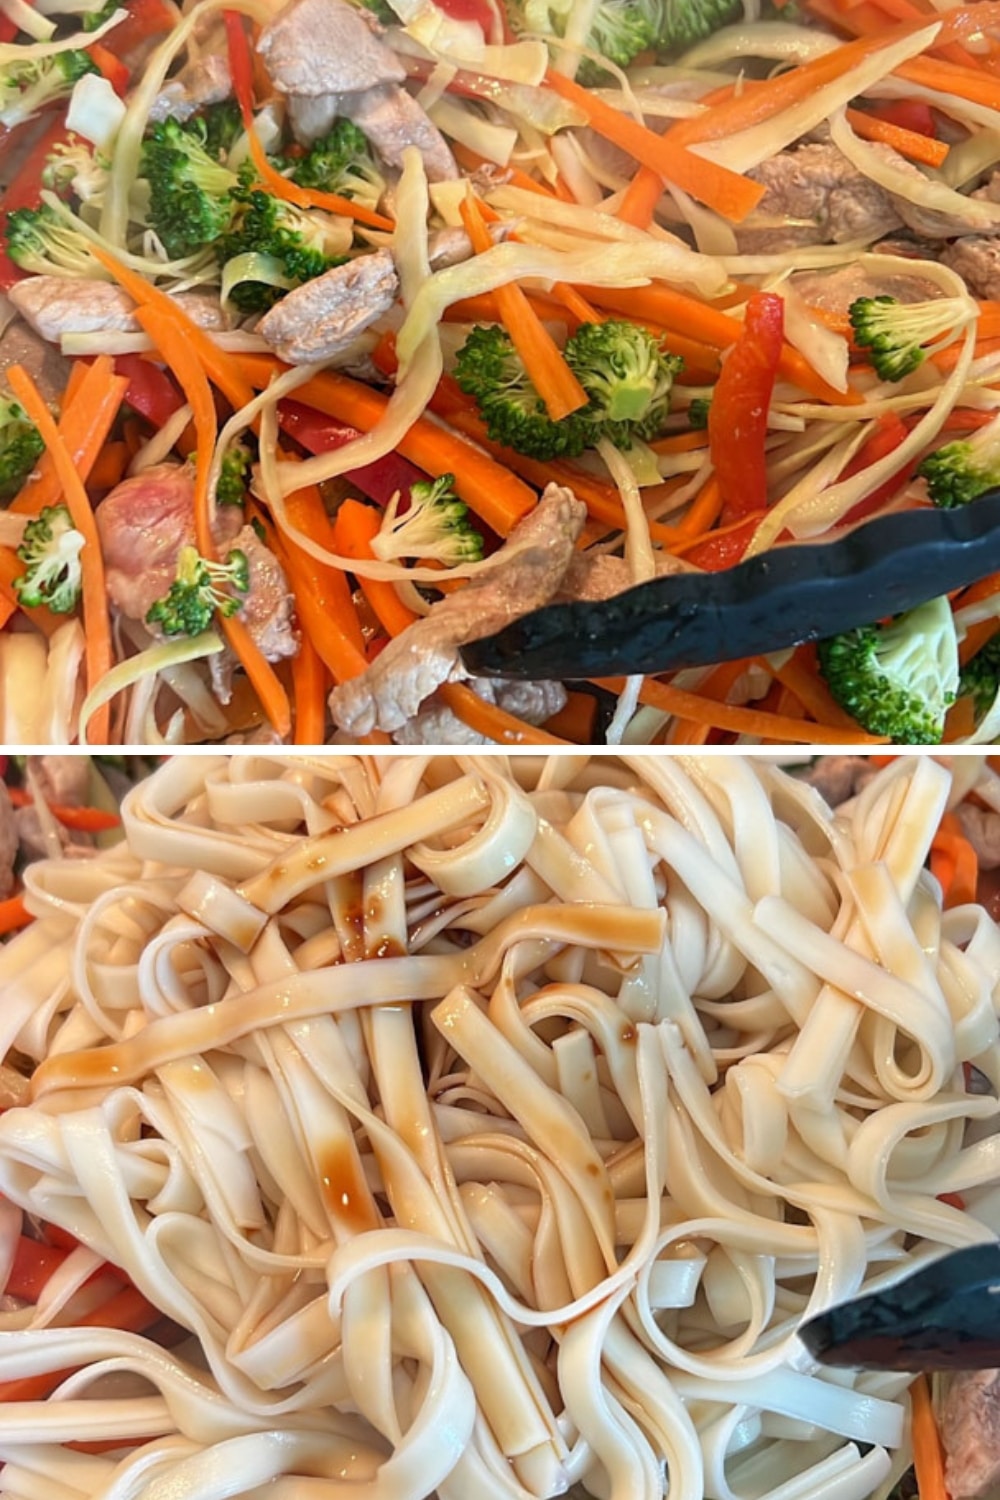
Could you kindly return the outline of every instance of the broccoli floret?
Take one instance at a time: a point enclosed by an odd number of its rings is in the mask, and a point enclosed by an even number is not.
[[[953,329],[967,318],[966,304],[958,298],[943,298],[921,303],[904,304],[891,295],[858,298],[850,305],[849,314],[856,344],[870,351],[872,365],[881,380],[897,382],[914,371],[927,359],[925,345]]]
[[[80,231],[67,224],[51,206],[44,204],[38,209],[16,209],[8,215],[6,229],[8,253],[11,259],[23,269],[35,273],[98,279],[105,278],[104,269],[92,255],[89,241]]]
[[[869,733],[887,735],[897,744],[935,744],[941,741],[947,708],[954,702],[959,686],[958,640],[948,597],[940,597],[902,614],[886,624],[867,625],[818,642],[819,666],[836,701]]]
[[[996,634],[961,668],[958,697],[972,696],[977,722],[982,719],[992,706],[1000,689],[1000,634]]]
[[[234,211],[233,189],[239,184],[237,175],[211,156],[205,147],[205,127],[193,120],[188,128],[170,118],[153,124],[144,142],[141,171],[149,184],[148,223],[155,231],[169,257],[179,259],[215,241],[229,227]]]
[[[626,69],[641,52],[656,48],[659,38],[657,22],[662,7],[657,3],[638,3],[634,0],[604,0],[597,9],[585,44],[621,69]],[[597,86],[608,81],[608,72],[591,58],[582,58],[578,70],[578,79],[587,86]]]
[[[100,71],[85,50],[72,49],[47,58],[13,62],[0,69],[0,123],[11,128],[31,118],[42,108],[69,95],[78,79],[88,73]]]
[[[295,162],[290,173],[292,180],[304,188],[333,193],[364,203],[374,208],[385,190],[386,181],[377,164],[366,137],[351,120],[343,118],[337,120],[331,130],[312,145],[305,156]]]
[[[917,473],[926,480],[929,495],[934,504],[941,508],[954,508],[973,501],[990,488],[1000,485],[1000,416],[966,438],[947,443],[927,456],[918,467]]]
[[[224,617],[232,616],[244,602],[223,589],[232,588],[245,595],[250,585],[248,557],[242,550],[234,549],[228,553],[224,564],[213,563],[202,557],[193,546],[182,546],[178,554],[176,578],[165,596],[154,602],[145,616],[147,623],[158,625],[165,635],[197,635],[208,628],[216,610]]]
[[[248,448],[240,442],[233,442],[226,450],[222,462],[216,488],[215,497],[217,505],[240,505],[244,503],[248,482],[251,458]]]
[[[43,439],[18,402],[8,397],[0,400],[0,502],[7,502],[17,495],[44,451]]]
[[[610,319],[603,323],[582,323],[565,345],[565,358],[591,400],[577,416],[593,430],[594,439],[604,435],[620,448],[627,449],[637,440],[648,440],[660,430],[668,413],[671,387],[682,360],[665,352],[658,341],[642,327],[627,321]]]
[[[108,0],[100,9],[87,13],[83,18],[83,30],[87,32],[97,31],[107,22],[111,19],[115,12],[123,7],[119,5],[118,0]]]
[[[234,99],[227,99],[207,108],[187,122],[186,129],[197,134],[205,151],[213,161],[225,162],[235,143],[244,130],[240,108]]]
[[[682,49],[690,47],[737,19],[744,11],[740,0],[663,0],[662,17],[659,34],[659,45],[662,50]]]
[[[53,613],[67,613],[73,610],[80,596],[82,581],[80,554],[85,542],[83,534],[74,528],[68,508],[64,505],[44,508],[36,519],[28,522],[17,554],[28,570],[13,583],[22,606],[47,606]]]
[[[345,256],[328,254],[328,230],[323,215],[306,212],[261,190],[247,173],[241,172],[239,185],[232,194],[237,204],[236,215],[229,229],[216,241],[216,253],[222,266],[238,257],[262,257],[280,279],[280,284],[270,284],[242,273],[229,290],[228,297],[239,310],[249,313],[266,311],[290,288],[312,279],[344,261]],[[248,259],[243,265],[251,268],[254,260]]]
[[[692,430],[706,430],[708,426],[709,414],[711,406],[711,398],[694,397],[690,402],[687,411],[689,426]]]
[[[454,475],[444,474],[435,480],[418,482],[410,486],[408,509],[401,515],[399,511],[400,493],[395,493],[387,507],[379,533],[373,538],[372,549],[383,561],[407,558],[435,559],[448,566],[479,560],[483,554],[483,537],[468,521],[468,507],[454,494]]]
[[[542,461],[579,455],[587,444],[585,424],[578,420],[576,413],[555,422],[549,417],[543,400],[531,382],[508,334],[499,325],[476,325],[457,354],[454,376],[461,389],[476,399],[490,438],[527,456]]]
[[[42,185],[62,195],[71,194],[84,204],[102,206],[110,177],[111,160],[102,153],[89,147],[74,137],[68,142],[56,144],[43,169]]]

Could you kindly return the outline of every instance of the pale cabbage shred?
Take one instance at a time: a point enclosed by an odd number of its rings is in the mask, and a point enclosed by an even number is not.
[[[512,278],[628,286],[659,277],[708,297],[720,293],[730,272],[778,286],[792,268],[842,264],[856,258],[854,246],[821,246],[758,256],[737,255],[731,225],[678,191],[672,195],[679,217],[688,221],[707,255],[693,252],[657,224],[648,234],[623,224],[613,216],[620,192],[594,194],[602,208],[544,200],[510,186],[490,194],[492,205],[520,219],[523,243],[500,245],[464,264],[422,277],[405,269],[425,239],[426,210],[415,213],[403,234],[404,204],[393,245],[410,288],[398,340],[400,376],[383,423],[348,447],[291,466],[268,455],[261,472],[261,490],[292,537],[316,559],[393,583],[434,582],[434,572],[374,561],[362,563],[330,553],[289,524],[283,496],[303,484],[327,480],[392,451],[426,405],[442,370],[438,323],[452,301],[490,291]],[[959,396],[969,397],[976,306],[945,272],[954,295],[964,295],[970,313],[962,356],[948,380],[913,394],[872,393],[865,404],[843,410],[794,401],[783,408],[790,418],[846,424],[842,441],[820,440],[823,459],[808,469],[809,449],[785,445],[772,448],[775,475],[791,483],[755,539],[752,551],[772,544],[787,514],[794,535],[819,535],[886,473],[931,441]],[[850,74],[778,116],[724,141],[699,144],[692,149],[740,172],[769,158],[825,119],[830,121],[835,141],[863,173],[927,209],[978,214],[986,226],[998,221],[1000,207],[975,204],[949,185],[947,173],[900,172],[851,130],[843,113],[846,102],[864,91],[876,96],[915,93],[978,129],[974,141],[953,151],[958,182],[967,180],[1000,158],[998,113],[892,79],[891,69],[925,49],[938,29],[932,22],[919,33],[864,59]],[[188,286],[214,275],[206,256],[172,263],[130,253],[124,243],[142,139],[152,102],[200,16],[233,7],[224,0],[201,0],[179,23],[147,65],[118,135],[98,230],[53,202],[73,226],[147,274],[180,276]],[[512,117],[536,139],[530,116],[547,57],[543,42],[532,36],[507,46],[484,45],[476,28],[453,21],[424,0],[400,0],[394,7],[403,24],[403,48],[428,51],[444,69],[477,68],[511,83]],[[708,68],[748,55],[803,62],[837,44],[820,31],[750,18],[693,49],[677,68],[636,70],[637,79],[665,74],[679,80],[676,107],[681,113],[697,112],[697,103],[682,97],[684,81],[703,71],[709,87],[719,80]],[[871,422],[886,410],[928,408],[903,449],[853,480],[837,482],[843,467],[868,437]],[[846,343],[808,319],[794,293],[788,297],[788,336],[830,385],[843,389]],[[306,376],[301,370],[283,377],[226,426],[228,437],[263,413],[273,433],[273,408],[281,391],[292,389]],[[586,33],[570,28],[559,66],[572,74]],[[261,24],[277,8],[276,0],[238,0],[237,8]],[[628,76],[614,69],[621,83],[616,102],[638,115],[641,108]],[[18,56],[43,55],[81,41],[77,36],[60,43],[15,48]],[[650,550],[630,525],[628,551],[633,558]],[[615,479],[626,502],[634,481],[619,471]],[[488,563],[457,566],[455,576],[468,576]],[[424,175],[418,164],[404,173],[404,185]],[[426,182],[412,201],[426,205]],[[580,154],[578,169],[586,171],[587,154]],[[217,474],[223,438],[212,471]]]

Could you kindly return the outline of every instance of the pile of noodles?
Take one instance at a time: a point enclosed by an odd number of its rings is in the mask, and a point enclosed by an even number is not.
[[[29,903],[40,919],[0,952],[0,1023],[6,1067],[32,1076],[23,1104],[0,1116],[0,1248],[4,1257],[24,1214],[42,1216],[81,1240],[35,1307],[0,1314],[0,1382],[63,1374],[53,1396],[0,1407],[0,1492],[8,1500],[331,1500],[523,1500],[575,1491],[610,1500],[860,1499],[886,1490],[908,1461],[906,1376],[819,1370],[795,1336],[801,1319],[954,1248],[993,1238],[1000,1220],[995,1097],[965,1091],[968,1062],[997,1090],[1000,936],[981,907],[943,909],[924,860],[952,789],[948,770],[924,757],[897,760],[836,816],[812,789],[769,763],[728,757],[379,758],[255,755],[176,758],[128,796],[123,844],[88,861],[52,860],[29,869]],[[104,1258],[172,1321],[173,1338],[61,1323]]]

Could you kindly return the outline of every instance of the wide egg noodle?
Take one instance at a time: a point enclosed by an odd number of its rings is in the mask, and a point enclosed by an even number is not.
[[[835,816],[811,788],[768,763],[727,757],[404,758],[256,755],[176,757],[128,796],[123,844],[87,860],[44,860],[28,870],[28,900],[38,920],[0,950],[4,1057],[32,1075],[27,1102],[0,1115],[0,1256],[14,1243],[22,1212],[40,1215],[81,1239],[34,1306],[0,1311],[0,1380],[58,1380],[52,1398],[8,1402],[0,1432],[4,1500],[202,1499],[529,1500],[573,1488],[606,1500],[727,1500],[866,1500],[907,1463],[906,1376],[828,1373],[813,1366],[795,1335],[801,1319],[960,1246],[994,1239],[1000,1219],[995,1096],[966,1093],[964,1065],[999,1083],[1000,936],[980,907],[943,910],[925,861],[952,782],[930,758],[899,759]],[[180,1330],[176,1341],[118,1328],[49,1326],[86,1285],[106,1260]]]

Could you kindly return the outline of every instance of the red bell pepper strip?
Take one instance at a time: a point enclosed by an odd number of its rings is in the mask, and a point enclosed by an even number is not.
[[[875,430],[844,470],[843,478],[852,478],[897,449],[908,436],[908,429],[896,412],[878,417]],[[910,464],[904,466],[853,507],[843,518],[842,525],[852,525],[875,513],[894,496],[916,469],[918,460],[914,459]]]
[[[130,81],[130,70],[117,54],[101,44],[94,42],[85,49],[106,80],[110,82],[115,92],[120,97],[124,97]]]
[[[495,20],[494,12],[487,0],[435,0],[436,7],[451,19],[460,22],[472,22],[478,25],[483,32],[485,38],[489,40],[493,32]]]
[[[110,46],[116,57],[133,66],[145,59],[131,56],[139,49],[170,32],[176,24],[177,12],[166,0],[128,0],[126,16],[107,34]]]
[[[767,487],[765,446],[768,412],[783,347],[784,306],[781,297],[771,293],[754,293],[747,302],[743,329],[723,363],[710,406],[708,424],[710,454],[723,497],[723,522],[738,520],[750,512],[767,507]]]
[[[361,435],[359,431],[298,402],[288,400],[279,404],[279,423],[283,431],[295,439],[311,454],[332,452]],[[348,471],[344,476],[377,504],[385,506],[397,491],[406,494],[412,484],[426,481],[429,476],[398,453],[391,453],[373,462]]]
[[[874,118],[932,139],[937,137],[935,117],[931,107],[922,101],[912,100],[880,101],[867,109]]]
[[[240,108],[245,128],[249,132],[253,125],[253,68],[250,50],[240,12],[225,10],[223,14],[227,41],[228,59],[234,94]]]
[[[119,826],[121,821],[118,815],[109,811],[92,807],[47,804],[49,812],[66,827],[76,831],[92,833],[103,832]],[[30,792],[23,788],[9,788],[8,793],[12,805],[16,807],[25,807],[33,805],[34,799]]]
[[[166,372],[150,361],[139,355],[124,355],[115,358],[115,373],[130,380],[124,399],[126,404],[143,417],[155,428],[160,429],[185,403],[184,397]]]
[[[760,511],[749,516],[738,523],[711,534],[684,552],[684,560],[707,572],[724,571],[740,562],[762,519],[764,512]]]
[[[0,197],[0,292],[4,292],[26,275],[8,256],[6,250],[6,226],[8,214],[18,209],[39,207],[42,187],[42,173],[49,157],[57,145],[69,143],[70,135],[65,126],[65,113],[61,111],[43,131],[23,161],[19,169]]]

